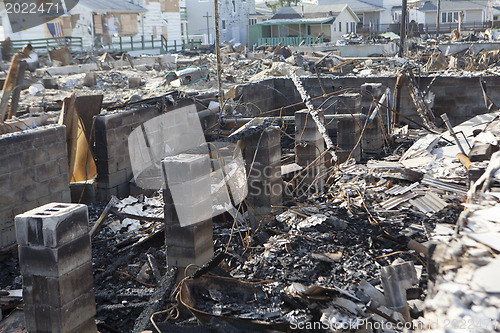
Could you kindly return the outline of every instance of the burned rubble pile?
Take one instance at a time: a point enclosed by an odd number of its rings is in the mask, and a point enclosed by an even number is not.
[[[439,331],[467,328],[477,332],[499,331],[499,289],[492,277],[500,274],[498,232],[500,111],[488,94],[484,78],[473,80],[483,93],[476,98],[482,112],[460,112],[438,105],[438,78],[457,75],[484,76],[497,74],[498,52],[468,50],[445,55],[437,49],[424,49],[407,58],[346,58],[333,51],[302,52],[281,45],[248,51],[244,46],[222,48],[223,82],[217,82],[217,58],[212,54],[139,57],[104,55],[77,61],[67,54],[59,62],[65,66],[38,68],[35,75],[28,74],[17,106],[14,97],[7,121],[0,121],[0,139],[11,140],[21,148],[6,148],[11,159],[22,155],[25,144],[30,154],[42,156],[25,159],[35,166],[16,179],[18,183],[30,178],[56,188],[55,177],[71,179],[59,193],[37,188],[31,184],[18,198],[33,205],[12,208],[11,244],[0,252],[0,332],[14,328],[27,331],[97,332],[252,332],[257,331],[364,332]],[[46,131],[34,143],[22,137],[39,129]],[[11,174],[23,163],[5,162]],[[42,163],[52,158],[52,169]]]

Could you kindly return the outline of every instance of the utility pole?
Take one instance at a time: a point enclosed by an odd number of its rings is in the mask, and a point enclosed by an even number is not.
[[[210,45],[210,35],[209,22],[209,18],[213,17],[208,15],[210,14],[207,12],[205,16],[202,16],[206,18],[207,24],[207,44]]]
[[[440,17],[441,15],[440,10],[441,0],[437,0],[437,9],[436,26],[436,39],[440,38],[439,37],[440,23]]]
[[[407,0],[402,0],[402,10],[400,28],[400,40],[399,51],[398,53],[399,57],[403,57],[404,51],[404,46],[406,38],[406,31],[407,11]]]
[[[218,4],[218,0],[214,0],[214,8],[215,30],[215,45],[216,55],[217,69],[218,91],[219,109],[222,113],[222,109],[224,100],[224,93],[222,87],[222,77],[221,79],[222,74],[221,61],[220,49],[220,45],[219,40],[220,40],[219,31],[219,17]]]

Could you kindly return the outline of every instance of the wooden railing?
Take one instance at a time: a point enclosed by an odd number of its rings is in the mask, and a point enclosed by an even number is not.
[[[280,43],[283,45],[294,45],[292,46],[301,45],[309,45],[317,43],[322,43],[324,38],[310,37],[272,37],[270,38],[258,38],[258,45],[264,45],[275,46]]]
[[[198,47],[201,46],[202,42],[201,41],[192,39],[188,41],[183,41],[179,43],[175,40],[173,42],[169,42],[164,36],[162,36],[161,41],[161,49],[160,49],[162,54],[170,52],[175,52],[186,49],[193,49]]]
[[[54,48],[58,48],[63,46],[67,46],[71,50],[77,49],[82,50],[83,48],[83,41],[81,37],[59,37],[57,38],[31,39],[21,40],[12,40],[12,50],[15,52],[21,50],[24,45],[29,43],[37,53],[45,53]]]

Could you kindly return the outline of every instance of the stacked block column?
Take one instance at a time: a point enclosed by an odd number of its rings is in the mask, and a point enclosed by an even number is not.
[[[210,162],[208,154],[180,154],[164,158],[162,162],[163,174],[165,185],[163,192],[165,207],[164,211],[165,217],[165,241],[167,249],[167,266],[187,267],[191,264],[201,266],[208,262],[213,256],[212,203],[210,192]]]
[[[95,145],[94,152],[96,157],[97,175],[97,185],[98,191],[97,196],[99,201],[108,201],[112,195],[119,197],[124,197],[128,196],[130,192],[129,181],[133,176],[133,172],[129,154],[128,138],[134,129],[149,120],[161,114],[157,107],[148,107],[146,108],[134,109],[100,114],[95,119]]]
[[[50,202],[71,202],[65,127],[51,125],[9,134],[0,135],[0,248],[13,244],[16,240],[14,221],[15,216],[22,213]]]
[[[324,180],[322,176],[324,172],[324,158],[320,156],[324,153],[324,140],[322,136],[319,132],[316,123],[306,109],[295,113],[295,162],[302,167],[307,168],[297,180],[301,187],[306,187],[315,192],[321,191],[324,184]],[[319,112],[320,118],[324,124],[324,117],[323,112]]]
[[[361,113],[362,100],[362,96],[358,93],[345,93],[338,96],[337,101],[337,109],[339,114],[352,114]]]
[[[337,121],[337,146],[343,151],[339,155],[341,163],[349,154],[352,150],[352,156],[356,161],[360,161],[361,157],[361,151],[362,143],[360,142],[355,149],[354,149],[361,133],[361,130],[363,123],[360,119],[348,118]],[[361,113],[361,108],[362,96],[357,93],[346,93],[338,96],[338,106],[339,114],[356,114]]]
[[[96,313],[93,284],[91,246],[88,224],[88,214],[86,205],[74,204],[51,203],[17,216],[15,220],[21,273],[23,277],[23,291],[25,322],[28,332],[50,332],[54,333],[65,332],[86,333],[97,332],[96,325],[93,317]]]
[[[267,215],[277,211],[277,207],[282,205],[282,199],[283,183],[281,177],[281,149],[280,128],[272,126],[259,133],[256,133],[244,139],[245,143],[244,158],[248,176],[248,194],[246,200],[248,206],[250,219],[252,226],[255,227],[259,225]]]

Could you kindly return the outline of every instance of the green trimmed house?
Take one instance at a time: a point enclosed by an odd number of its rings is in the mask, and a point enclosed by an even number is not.
[[[332,5],[305,5],[290,7],[283,7],[269,20],[257,23],[249,27],[249,45],[276,45],[280,43],[284,45],[307,45],[325,42],[335,42],[340,39],[342,35],[356,32],[356,26],[359,21],[358,17],[350,8],[347,4],[336,4]]]

